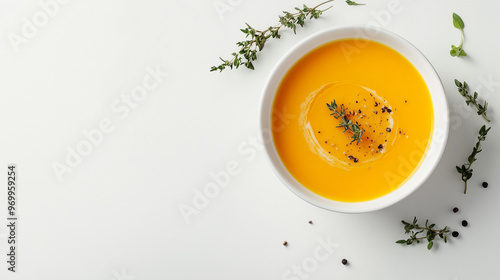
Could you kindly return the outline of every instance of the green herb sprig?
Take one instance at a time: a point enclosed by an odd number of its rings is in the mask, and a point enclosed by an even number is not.
[[[271,26],[267,29],[262,31],[255,29],[246,23],[246,28],[240,29],[245,35],[246,40],[235,43],[241,49],[237,52],[232,53],[232,58],[227,60],[222,58],[219,58],[223,63],[217,66],[212,66],[210,71],[222,71],[227,68],[233,69],[233,67],[237,69],[242,65],[249,69],[254,70],[253,62],[257,59],[257,53],[263,50],[266,43],[270,38],[279,39],[281,38],[280,30],[284,27],[292,29],[295,34],[297,26],[303,27],[307,19],[317,19],[326,11],[331,8],[331,6],[323,10],[318,9],[322,6],[335,0],[328,0],[312,8],[308,8],[305,4],[302,9],[297,7],[294,9],[298,12],[292,13],[284,11],[284,15],[279,16],[279,25]]]
[[[435,224],[429,224],[427,219],[424,226],[419,226],[417,222],[418,222],[415,216],[411,224],[403,220],[402,221],[403,225],[404,223],[405,234],[410,234],[409,238],[405,240],[399,240],[395,242],[398,244],[403,244],[410,245],[414,243],[420,243],[423,239],[428,241],[427,249],[429,250],[433,248],[435,238],[440,237],[447,244],[447,235],[450,231],[447,226],[442,229],[434,229]],[[423,233],[425,232],[425,236],[418,236]]]
[[[451,46],[450,54],[454,57],[467,56],[467,55],[463,49],[464,37],[464,30],[463,32],[464,27],[464,23],[460,16],[455,13],[453,13],[453,23],[454,27],[460,30],[461,34],[461,38],[460,45],[457,47],[454,45]]]
[[[478,115],[482,115],[484,119],[488,122],[492,121],[487,117],[487,112],[488,104],[485,100],[484,105],[478,104],[477,100],[478,94],[476,91],[473,96],[469,94],[468,88],[468,84],[464,81],[464,83],[463,84],[456,79],[455,78],[455,83],[458,88],[459,93],[464,97],[465,97],[466,101],[465,101],[467,105],[473,104],[476,107]]]
[[[352,134],[351,139],[352,139],[350,143],[351,145],[355,140],[358,145],[360,141],[364,131],[365,130],[360,128],[358,122],[354,123],[350,120],[348,118],[345,112],[344,106],[342,103],[340,106],[340,110],[336,110],[338,109],[338,105],[336,103],[334,99],[332,103],[326,103],[327,107],[331,111],[333,112],[329,115],[333,115],[336,119],[340,119],[340,125],[336,126],[337,127],[343,127],[344,129],[343,133],[344,133],[349,130]]]
[[[473,173],[472,164],[477,160],[476,155],[482,151],[481,146],[481,142],[485,141],[487,134],[491,128],[491,127],[487,128],[484,124],[480,129],[479,132],[478,141],[473,149],[472,153],[469,155],[467,164],[460,167],[456,165],[456,170],[462,175],[462,179],[465,183],[464,194],[466,194],[467,190],[467,181],[472,177]]]
[[[347,4],[352,6],[361,5],[366,5],[362,3],[357,3],[353,1],[349,0],[346,0],[346,2]]]

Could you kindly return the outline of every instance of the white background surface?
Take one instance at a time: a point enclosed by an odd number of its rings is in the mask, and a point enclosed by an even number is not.
[[[388,1],[367,0],[367,6],[351,7],[340,1],[320,19],[293,33],[285,30],[281,40],[268,43],[255,64],[256,69],[210,73],[208,68],[237,49],[234,44],[243,38],[239,30],[247,22],[260,29],[275,24],[279,13],[304,3],[312,7],[320,2],[307,0],[279,1],[246,0],[126,1],[69,1],[16,50],[8,37],[13,33],[22,36],[24,21],[43,11],[37,1],[1,0],[0,5],[0,144],[0,271],[0,279],[116,279],[378,279],[499,279],[498,250],[500,178],[497,171],[499,134],[496,125],[500,85],[500,38],[498,34],[500,1],[399,1],[398,11],[385,18]],[[272,68],[285,52],[307,36],[333,26],[376,23],[406,38],[425,54],[440,74],[447,93],[452,119],[447,149],[435,173],[418,191],[394,206],[370,214],[350,215],[332,213],[307,204],[286,189],[272,172],[260,145],[250,144],[258,134],[258,115],[263,85]],[[453,166],[464,163],[475,141],[475,135],[483,121],[465,106],[453,83],[454,78],[466,81],[489,101],[493,127],[476,164],[467,195],[462,195],[463,185]],[[427,251],[424,244],[407,248],[393,243],[405,237],[400,219],[410,220],[414,216],[459,230],[461,236],[447,244],[438,241],[435,250]],[[6,261],[6,166],[15,162],[19,169],[17,274],[8,272]],[[239,166],[239,174],[230,178],[230,183],[197,214],[184,219],[179,209],[182,205],[192,206],[195,193],[213,180],[209,173],[223,170],[234,160]],[[68,151],[86,139],[81,130],[95,130],[105,118],[115,128],[59,181],[52,167],[56,161],[64,165]],[[126,116],[112,109],[148,76],[148,67],[170,73]],[[335,243],[337,248],[308,273],[300,275],[286,274],[294,266],[310,265],[320,243],[317,238]],[[452,26],[452,12],[460,14],[465,22],[467,58],[454,58],[449,55],[450,44],[459,44],[460,32]],[[222,3],[231,9],[221,12],[214,8]],[[461,219],[467,219],[470,225],[466,229],[460,226]],[[484,179],[491,184],[487,190],[479,186]],[[451,213],[453,205],[461,208],[458,214]],[[340,264],[342,258],[349,259],[350,266]]]

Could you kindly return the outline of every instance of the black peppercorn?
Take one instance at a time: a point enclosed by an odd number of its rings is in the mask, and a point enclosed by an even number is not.
[[[284,241],[283,244],[285,246],[289,245],[288,244],[287,241]]]
[[[482,185],[483,188],[487,188],[488,187],[488,183],[487,182],[483,182]]]
[[[342,261],[341,261],[343,265],[347,265],[348,261],[346,259],[342,259]]]
[[[453,237],[458,237],[459,235],[460,234],[456,231],[453,231],[452,234]]]
[[[458,207],[454,207],[452,211],[455,213],[456,213],[460,210],[459,209]]]
[[[468,226],[468,222],[465,220],[462,221],[462,226],[465,227],[467,227]]]
[[[391,128],[386,128],[386,129],[387,132],[391,132],[392,131]]]

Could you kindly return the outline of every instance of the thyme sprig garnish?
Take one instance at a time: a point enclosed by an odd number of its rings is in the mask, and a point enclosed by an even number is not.
[[[354,123],[347,117],[343,104],[340,105],[340,110],[336,110],[338,109],[338,105],[336,103],[334,99],[332,103],[326,103],[327,107],[331,111],[333,112],[329,115],[333,115],[336,119],[340,119],[340,125],[336,126],[337,127],[343,127],[344,129],[343,133],[344,133],[349,130],[352,134],[351,139],[352,139],[350,143],[351,145],[355,140],[358,145],[360,141],[364,131],[364,129],[360,128],[358,122]]]
[[[460,167],[456,165],[456,170],[462,175],[462,179],[465,183],[464,194],[466,194],[467,190],[467,181],[472,177],[473,173],[472,164],[477,160],[476,155],[482,151],[481,146],[481,142],[485,141],[488,132],[491,128],[492,127],[487,128],[484,124],[480,129],[479,132],[478,141],[473,149],[471,155],[469,155],[467,164]]]
[[[361,5],[366,5],[362,3],[357,3],[353,1],[349,0],[346,0],[346,2],[347,4],[352,6]]]
[[[487,116],[487,112],[488,104],[485,100],[484,105],[479,104],[477,101],[478,93],[476,92],[475,91],[473,96],[469,94],[468,89],[468,85],[464,80],[463,84],[456,79],[455,78],[455,83],[458,88],[459,93],[466,99],[466,104],[469,105],[471,104],[475,106],[477,110],[477,115],[482,115],[484,119],[488,122],[490,122],[490,120]]]
[[[467,184],[468,180],[472,177],[473,173],[472,164],[477,160],[476,155],[482,151],[481,146],[481,142],[485,141],[487,134],[492,127],[487,128],[484,124],[479,131],[478,140],[476,144],[468,158],[468,163],[461,166],[456,166],[457,172],[461,174],[461,178],[465,185],[464,190],[465,195],[467,191]],[[469,89],[468,85],[464,80],[463,84],[456,79],[455,80],[455,84],[458,88],[459,93],[464,97],[467,105],[473,104],[477,110],[477,114],[482,116],[487,122],[491,121],[487,115],[488,104],[485,100],[483,105],[477,103],[478,93],[474,91],[474,95],[469,94],[468,88]]]
[[[435,238],[440,237],[447,244],[447,235],[450,231],[446,225],[443,229],[435,229],[435,224],[429,224],[427,219],[424,226],[419,226],[417,222],[418,222],[415,216],[411,224],[403,220],[402,221],[403,225],[404,223],[405,234],[410,234],[409,238],[405,240],[399,240],[395,242],[398,244],[403,244],[410,245],[414,243],[420,243],[423,239],[428,241],[427,249],[429,250],[433,248]],[[424,233],[425,231],[425,236],[418,236],[423,233]]]
[[[451,47],[450,53],[452,57],[468,56],[465,52],[462,47],[463,46],[464,38],[464,30],[463,32],[464,27],[464,23],[460,16],[455,13],[454,12],[452,16],[453,18],[453,23],[454,27],[460,30],[461,34],[461,38],[460,45],[457,47],[453,45]]]
[[[283,13],[284,15],[279,16],[279,24],[275,26],[270,26],[269,28],[262,31],[254,28],[247,23],[246,24],[246,28],[240,29],[245,35],[246,40],[235,43],[241,49],[237,52],[232,53],[232,58],[227,60],[222,58],[219,59],[223,62],[218,66],[212,66],[210,71],[215,71],[219,70],[221,72],[228,67],[231,69],[235,68],[237,69],[242,65],[249,69],[254,70],[253,61],[257,60],[257,53],[263,50],[264,46],[270,38],[279,39],[281,38],[280,30],[284,27],[292,29],[295,34],[297,26],[303,27],[306,21],[306,20],[317,19],[326,11],[332,7],[331,6],[323,10],[319,9],[322,6],[335,0],[328,0],[312,8],[305,5],[304,4],[302,9],[297,7],[294,9],[298,12],[292,13],[285,11]]]

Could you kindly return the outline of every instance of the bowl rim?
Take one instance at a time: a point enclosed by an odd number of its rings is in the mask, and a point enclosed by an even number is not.
[[[382,28],[368,25],[349,25],[329,28],[313,34],[305,38],[285,53],[272,69],[264,85],[260,108],[259,131],[264,143],[264,148],[267,159],[274,172],[289,190],[302,199],[315,206],[328,210],[343,213],[362,213],[376,211],[390,206],[402,200],[418,189],[429,178],[440,162],[446,146],[449,130],[449,111],[445,93],[441,80],[437,72],[425,55],[406,39],[392,32]],[[373,200],[358,202],[342,202],[325,198],[314,193],[298,182],[283,164],[274,144],[273,134],[271,129],[272,115],[272,109],[277,88],[288,71],[295,63],[305,55],[316,48],[327,43],[344,39],[355,39],[357,38],[368,39],[385,45],[395,50],[408,60],[419,72],[427,86],[431,96],[434,118],[431,136],[423,157],[416,169],[399,187],[387,194]],[[353,34],[353,36],[343,36],[343,34]],[[329,40],[324,38],[333,37]],[[411,59],[407,56],[411,54]]]

